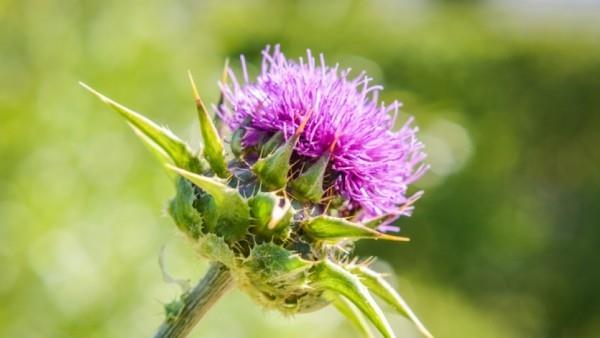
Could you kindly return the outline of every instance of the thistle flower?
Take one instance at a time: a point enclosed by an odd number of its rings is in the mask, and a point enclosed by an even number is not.
[[[388,106],[377,103],[381,86],[370,86],[370,79],[364,73],[350,80],[350,71],[326,66],[322,56],[318,67],[309,50],[306,60],[287,60],[277,46],[271,54],[268,48],[263,53],[262,71],[255,81],[250,80],[242,57],[244,82],[240,83],[228,66],[220,84],[222,96],[216,109],[232,133],[222,136],[204,105],[190,76],[204,144],[198,155],[188,145],[168,130],[84,85],[90,91],[124,117],[132,129],[175,175],[176,196],[169,203],[169,214],[200,255],[213,262],[208,273],[193,290],[187,290],[177,299],[165,307],[168,316],[155,337],[184,337],[208,309],[231,285],[235,285],[252,297],[258,305],[290,315],[317,310],[331,304],[355,324],[365,336],[371,336],[367,318],[385,338],[395,336],[372,293],[413,322],[426,337],[431,335],[396,291],[377,273],[369,267],[374,258],[360,259],[352,254],[354,242],[360,239],[405,241],[409,238],[387,234],[387,230],[398,230],[388,223],[402,215],[408,215],[420,193],[408,196],[407,187],[424,173],[422,145],[418,140],[411,120],[398,130],[393,130],[399,106],[397,101]],[[226,153],[226,142],[232,152]]]
[[[339,194],[348,201],[353,209],[362,209],[363,219],[389,214],[408,215],[412,208],[397,208],[411,200],[406,195],[408,186],[422,175],[428,167],[421,163],[425,156],[422,151],[423,145],[416,137],[417,128],[411,127],[412,118],[397,131],[393,131],[400,104],[396,101],[389,105],[379,104],[378,97],[382,86],[370,85],[371,80],[364,72],[350,80],[350,69],[339,70],[339,65],[328,67],[321,54],[319,66],[309,50],[305,61],[302,57],[297,61],[286,59],[277,45],[271,54],[268,47],[263,51],[262,71],[255,81],[250,81],[243,57],[242,62],[244,81],[240,85],[231,69],[227,70],[232,80],[232,85],[220,84],[228,105],[219,106],[221,115],[233,131],[241,127],[245,130],[243,146],[255,146],[262,139],[281,133],[286,141],[291,138],[305,117],[307,121],[303,132],[294,148],[295,153],[301,157],[300,167],[327,154],[329,158],[328,174],[330,174],[329,185],[333,194]]]

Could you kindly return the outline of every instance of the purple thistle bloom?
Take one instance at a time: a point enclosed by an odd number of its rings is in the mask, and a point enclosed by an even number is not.
[[[421,176],[429,168],[421,163],[426,155],[422,150],[424,145],[416,138],[417,128],[412,126],[412,117],[397,131],[392,130],[401,104],[396,101],[389,105],[378,102],[378,94],[384,87],[370,84],[371,78],[362,73],[353,79],[349,78],[350,69],[340,70],[337,64],[333,67],[326,66],[321,53],[319,66],[308,49],[306,59],[287,60],[277,45],[271,54],[268,46],[263,52],[262,69],[255,81],[250,81],[243,56],[241,57],[244,81],[238,82],[229,68],[232,85],[220,84],[229,107],[222,107],[221,115],[232,130],[238,129],[244,120],[249,121],[244,141],[246,147],[255,144],[261,134],[281,131],[286,140],[293,135],[306,114],[311,114],[295,150],[299,154],[309,158],[319,158],[335,143],[330,162],[335,177],[334,188],[356,208],[361,207],[363,211],[359,214],[362,219],[388,214],[397,216],[410,214],[413,200],[421,194],[407,197],[407,187]],[[385,224],[380,230],[393,230],[398,229]]]

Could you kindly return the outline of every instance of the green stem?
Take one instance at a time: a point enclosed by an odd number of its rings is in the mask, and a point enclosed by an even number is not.
[[[205,276],[201,280],[194,288],[184,299],[184,305],[180,313],[174,318],[166,320],[160,327],[153,338],[182,338],[186,337],[200,320],[222,295],[231,288],[233,281],[229,269],[221,263],[213,262]]]

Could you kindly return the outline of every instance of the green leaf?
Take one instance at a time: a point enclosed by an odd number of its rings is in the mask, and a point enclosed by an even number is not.
[[[341,218],[324,215],[321,215],[308,220],[302,226],[306,234],[317,240],[332,241],[337,241],[347,239],[359,239],[363,238],[372,239],[380,239],[398,241],[409,241],[407,237],[394,236],[379,232],[375,230],[366,227],[358,223],[351,222]]]
[[[324,287],[345,297],[355,305],[374,325],[384,337],[395,337],[393,332],[382,311],[369,293],[367,288],[360,282],[359,278],[343,268],[327,259],[326,259],[315,266],[314,282],[319,284]]]
[[[362,314],[349,300],[342,296],[329,292],[326,297],[342,315],[344,315],[360,332],[363,337],[368,338],[374,338],[368,324],[365,320]]]
[[[200,173],[207,169],[205,165],[194,155],[188,145],[181,140],[168,129],[158,125],[149,119],[138,113],[116,102],[93,89],[84,83],[80,82],[83,87],[90,92],[125,118],[132,127],[138,136],[142,135],[146,136],[141,138],[143,142],[153,149],[159,150],[161,154],[165,155],[177,166],[196,173]]]
[[[232,188],[215,178],[198,175],[167,164],[167,167],[190,181],[201,189],[210,194],[214,201],[215,205],[213,209],[217,214],[216,219],[216,233],[228,241],[236,241],[244,238],[247,233],[250,223],[250,215],[248,206],[246,200],[240,195],[238,191]]]
[[[381,275],[365,266],[360,266],[360,265],[351,269],[352,273],[358,276],[364,284],[366,286],[379,297],[396,309],[396,311],[406,317],[413,322],[421,333],[426,337],[432,338],[432,335],[422,323],[399,294]]]
[[[225,160],[225,156],[223,143],[212,120],[209,115],[207,110],[198,93],[196,86],[192,77],[191,72],[187,72],[192,86],[199,120],[201,133],[204,140],[204,145],[205,147],[204,154],[208,162],[213,170],[219,177],[226,178],[231,175],[227,168],[227,161]]]

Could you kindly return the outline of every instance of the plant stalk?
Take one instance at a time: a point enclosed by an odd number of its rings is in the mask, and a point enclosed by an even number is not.
[[[192,290],[183,300],[184,304],[182,310],[175,318],[167,319],[160,327],[153,338],[183,338],[187,336],[200,320],[222,295],[230,289],[233,283],[230,271],[226,266],[218,262],[212,262],[206,274]]]

